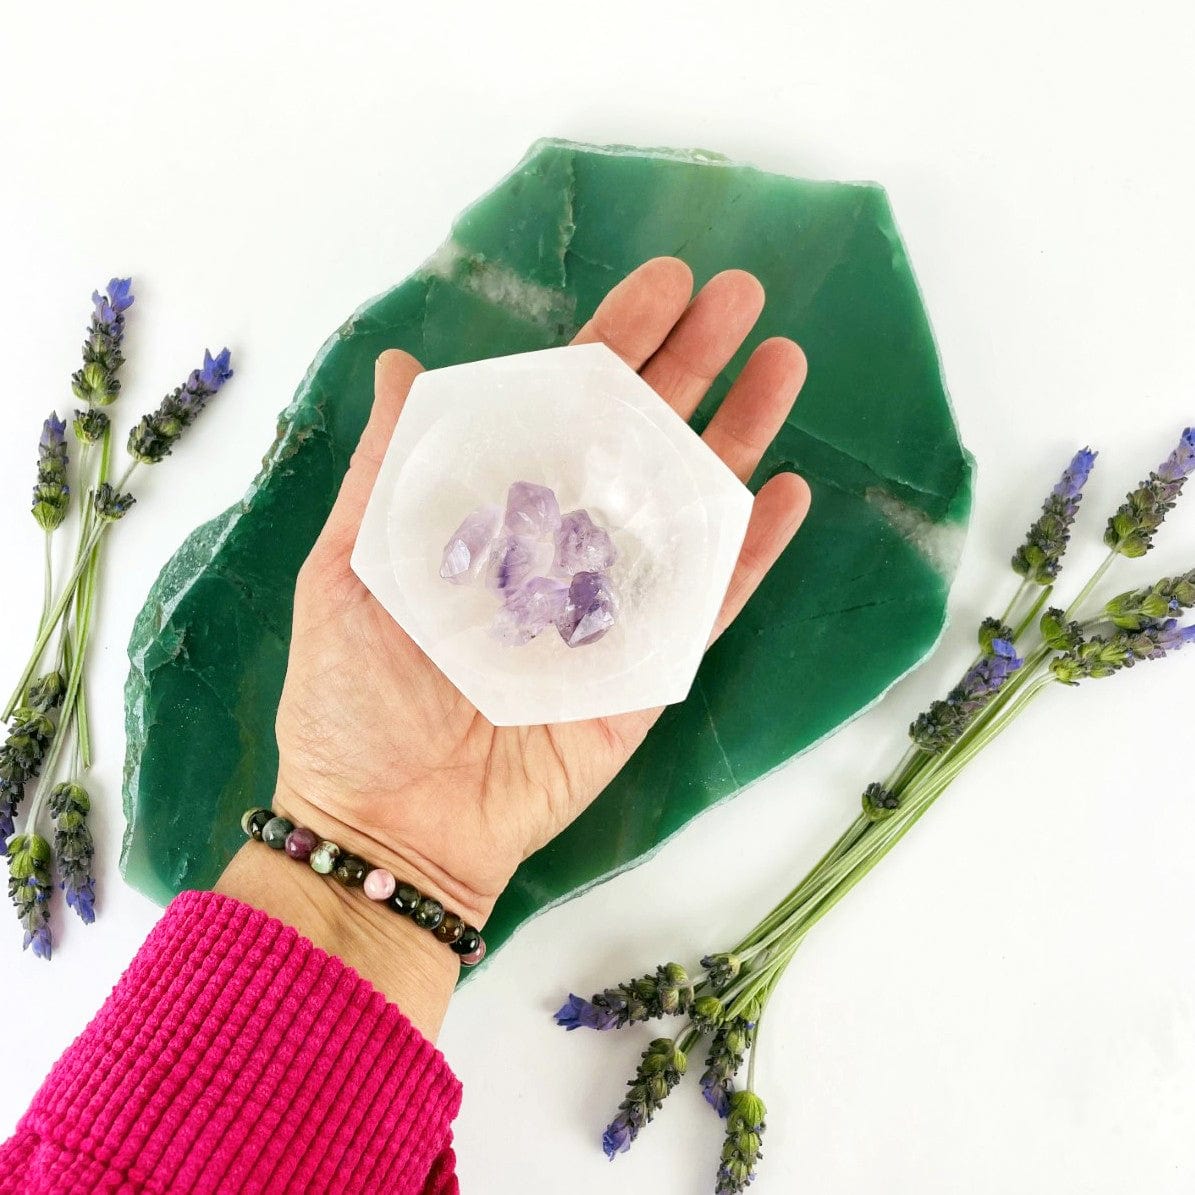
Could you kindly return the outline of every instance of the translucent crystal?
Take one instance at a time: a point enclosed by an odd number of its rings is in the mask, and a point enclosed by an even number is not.
[[[490,552],[485,582],[491,589],[502,592],[522,586],[534,576],[546,574],[551,566],[553,555],[552,546],[548,543],[519,535],[503,534],[495,541]]]
[[[560,635],[569,647],[586,646],[601,638],[615,625],[616,609],[613,593],[606,577],[598,572],[579,572],[573,578],[568,590],[567,602],[557,622]]]
[[[545,577],[535,577],[509,594],[495,616],[491,628],[492,634],[502,642],[514,646],[524,645],[548,628],[558,624],[565,611],[570,588],[559,580]]]
[[[607,570],[615,563],[616,550],[608,533],[594,523],[588,512],[584,510],[575,510],[563,516],[556,534],[555,568],[569,576],[583,571],[600,572]]]
[[[519,480],[510,486],[505,513],[505,525],[507,530],[516,535],[538,539],[554,535],[561,522],[560,507],[555,494],[549,487]]]
[[[354,570],[410,636],[487,719],[498,725],[529,725],[611,715],[681,701],[689,691],[740,550],[752,504],[751,493],[649,385],[604,345],[588,344],[471,362],[419,374],[408,396],[366,510],[352,557]],[[508,493],[503,530],[522,529],[491,552],[484,584],[461,585],[448,592],[438,572],[444,549],[464,515]],[[569,573],[555,568],[558,557],[573,565],[610,554],[589,523],[606,532],[618,555],[607,570],[583,569],[576,575],[605,573],[605,584],[581,579],[559,633],[526,635],[542,618],[542,607],[526,595],[498,615],[495,596],[507,600],[535,577],[565,581]],[[570,519],[567,535],[557,538],[561,509],[590,516]]]
[[[475,510],[465,518],[450,538],[443,551],[440,576],[453,584],[464,584],[476,579],[480,574],[488,559],[491,543],[499,526],[502,516],[501,510],[495,506]]]

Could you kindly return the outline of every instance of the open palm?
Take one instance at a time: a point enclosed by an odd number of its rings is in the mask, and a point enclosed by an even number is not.
[[[368,497],[419,363],[407,353],[391,350],[377,361],[375,404],[332,512],[298,578],[288,672],[278,713],[279,781],[275,804],[287,815],[439,895],[479,927],[519,862],[569,824],[618,772],[659,716],[659,709],[567,724],[495,728],[473,707],[396,624],[353,573],[348,561]],[[609,293],[574,343],[601,341],[617,353],[687,420],[743,341],[763,309],[763,289],[750,274],[730,270],[711,279],[694,298],[689,268],[674,258],[659,258],[642,265]],[[773,339],[759,344],[704,433],[706,442],[740,478],[747,479],[782,423],[805,377],[805,360],[799,348],[789,340]],[[714,631],[715,638],[736,615],[797,529],[809,506],[809,488],[793,473],[771,478],[756,498],[746,540]]]

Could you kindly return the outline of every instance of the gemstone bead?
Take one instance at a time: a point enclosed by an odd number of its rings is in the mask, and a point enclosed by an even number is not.
[[[441,903],[429,897],[425,897],[419,904],[411,916],[414,922],[422,928],[431,930],[436,928],[441,922],[444,916],[444,909]]]
[[[320,874],[326,875],[331,874],[341,853],[340,847],[334,843],[325,840],[318,843],[309,856],[309,864],[313,870]]]
[[[395,912],[405,915],[411,915],[419,905],[422,899],[421,894],[412,885],[404,883],[398,883],[394,893],[387,903]]]
[[[260,808],[256,808],[247,812],[242,818],[242,827],[246,834],[257,841],[261,841],[263,828],[274,816],[271,810]]]
[[[483,939],[479,939],[479,945],[475,950],[467,954],[461,956],[460,962],[463,966],[470,967],[477,965],[485,957],[486,951],[486,946]]]
[[[465,927],[461,918],[457,915],[449,912],[445,914],[439,925],[434,929],[434,936],[441,942],[448,944],[456,942],[461,936]]]
[[[280,816],[275,816],[262,827],[261,834],[261,840],[268,846],[277,850],[283,850],[287,837],[295,827],[290,820]]]
[[[289,857],[299,861],[307,861],[319,842],[318,836],[308,828],[296,827],[287,836],[284,844],[284,848]]]
[[[252,826],[252,820],[255,814],[266,813],[268,818],[273,816],[271,811],[255,807],[247,810],[243,813],[240,822],[242,830],[248,837],[253,837]]]
[[[465,926],[461,936],[450,946],[453,951],[462,956],[470,954],[477,950],[482,943],[481,934],[471,926]]]
[[[363,860],[353,855],[343,855],[337,862],[333,873],[336,879],[346,886],[351,887],[361,886],[369,869],[368,864]]]
[[[396,886],[395,877],[388,871],[382,868],[376,868],[368,872],[364,879],[364,893],[370,899],[376,901],[386,901],[394,894]]]

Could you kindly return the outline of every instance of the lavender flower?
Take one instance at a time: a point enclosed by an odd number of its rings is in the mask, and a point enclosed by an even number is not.
[[[588,1001],[570,993],[569,1000],[555,1014],[556,1023],[569,1031],[583,1027],[602,1031],[684,1011],[687,1003],[682,998],[682,992],[691,992],[691,983],[685,969],[678,964],[670,963],[657,968],[655,975],[646,975],[596,994]]]
[[[1092,636],[1050,661],[1050,667],[1056,679],[1064,684],[1073,685],[1085,679],[1103,679],[1145,660],[1158,660],[1195,641],[1195,624],[1183,627],[1179,626],[1177,619],[1172,618],[1137,630],[1121,630],[1110,636]]]
[[[203,367],[192,372],[185,383],[163,399],[156,411],[145,417],[132,429],[128,442],[128,451],[136,460],[150,464],[157,463],[170,453],[179,436],[194,422],[212,397],[232,375],[229,350],[225,348],[215,357],[205,350]]]
[[[121,389],[117,374],[124,361],[121,348],[124,332],[124,313],[134,302],[130,279],[113,279],[109,283],[105,295],[95,291],[92,296],[94,307],[87,337],[82,350],[84,366],[72,376],[72,389],[77,397],[90,405],[107,406],[114,401]]]
[[[557,1024],[569,1031],[582,1027],[603,1031],[623,1026],[630,1018],[626,1015],[626,1003],[599,993],[591,1002],[571,993],[567,1002],[554,1014]]]
[[[53,531],[61,524],[67,512],[70,490],[67,481],[68,457],[65,440],[66,423],[58,418],[55,411],[44,422],[38,448],[37,481],[33,488],[32,514],[45,531]]]
[[[873,821],[880,821],[889,817],[900,808],[900,797],[877,782],[872,782],[866,788],[862,796],[862,807],[865,814]],[[921,717],[930,717],[929,713]]]
[[[84,923],[91,924],[94,920],[94,879],[92,872],[94,845],[87,821],[91,801],[85,790],[75,782],[56,785],[49,797],[49,810],[54,820],[54,854],[67,905],[74,909]]]
[[[1195,606],[1195,568],[1187,573],[1174,577],[1163,578],[1150,587],[1125,592],[1111,599],[1105,606],[1105,614],[1112,623],[1121,629],[1136,630]]]
[[[1012,567],[1018,574],[1039,585],[1051,584],[1060,572],[1060,563],[1068,542],[1070,529],[1078,512],[1083,489],[1098,454],[1085,447],[1075,454],[1043,505],[1042,513],[1029,530],[1025,542],[1012,557]]]
[[[17,909],[18,917],[24,929],[24,948],[32,948],[35,956],[50,960],[52,945],[49,924],[49,901],[51,893],[50,867],[51,855],[49,844],[39,834],[15,835],[8,844],[9,866],[9,895]]]
[[[89,408],[85,410],[76,409],[72,426],[76,438],[82,443],[95,443],[99,441],[107,430],[110,424],[109,416],[102,410]]]
[[[618,1112],[603,1134],[603,1148],[608,1158],[613,1159],[616,1154],[627,1151],[642,1128],[648,1123],[686,1071],[687,1061],[685,1054],[671,1038],[654,1039],[643,1054],[634,1079],[628,1082],[629,1092],[621,1103]]]
[[[26,782],[36,777],[55,730],[50,716],[62,700],[66,680],[56,671],[43,675],[31,684],[26,694],[26,703],[15,710],[4,742],[0,749],[0,854],[14,830],[14,820],[24,796]]]
[[[979,713],[1023,662],[1008,639],[992,639],[990,655],[984,656],[974,664],[945,699],[936,701],[910,725],[909,734],[915,744],[923,750],[932,753],[940,753],[953,744]]]
[[[110,483],[104,482],[99,485],[95,491],[93,500],[96,513],[100,521],[113,522],[122,518],[136,501],[132,494],[118,492]]]
[[[1176,448],[1158,468],[1134,490],[1126,496],[1126,501],[1109,520],[1104,537],[1105,544],[1114,551],[1131,558],[1143,556],[1152,546],[1154,534],[1176,502],[1188,477],[1195,468],[1195,426],[1185,429]]]
[[[715,1189],[716,1195],[738,1195],[753,1181],[755,1169],[762,1154],[762,1135],[765,1128],[766,1106],[753,1091],[736,1091],[730,1098],[725,1139]]]
[[[706,1068],[699,1081],[703,1096],[720,1117],[726,1118],[730,1107],[730,1099],[734,1091],[733,1079],[742,1066],[746,1051],[750,1046],[754,1028],[742,1019],[736,1019],[724,1024],[715,1030],[706,1059]]]
[[[707,973],[707,977],[714,991],[719,992],[723,991],[740,972],[742,964],[741,960],[737,955],[727,952],[721,952],[705,956],[701,960],[701,966]]]

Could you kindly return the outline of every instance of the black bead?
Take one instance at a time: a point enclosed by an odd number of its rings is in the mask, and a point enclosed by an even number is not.
[[[418,890],[409,884],[399,882],[395,891],[387,902],[394,911],[403,915],[409,915],[413,913],[420,903],[422,898]]]
[[[471,954],[481,945],[481,934],[471,926],[466,926],[461,936],[454,942],[450,944],[450,949],[461,955]]]
[[[333,874],[343,884],[350,887],[361,886],[369,869],[368,865],[361,859],[351,855],[344,855],[337,861]]]
[[[422,928],[433,930],[439,925],[444,916],[444,908],[439,902],[431,898],[424,898],[411,916],[414,922]]]
[[[261,841],[264,826],[274,818],[273,812],[266,809],[259,809],[250,815],[247,822],[250,836],[257,841]]]

